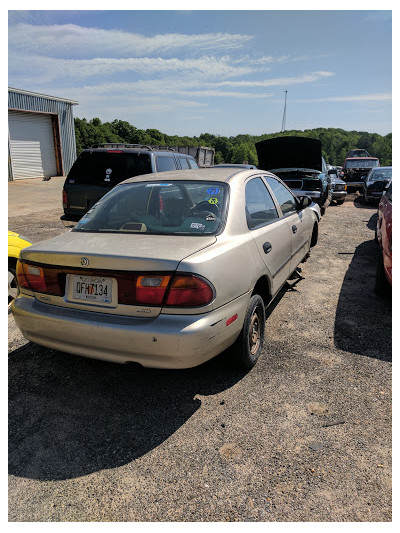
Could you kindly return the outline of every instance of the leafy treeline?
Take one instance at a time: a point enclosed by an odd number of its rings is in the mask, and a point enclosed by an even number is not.
[[[77,153],[98,143],[117,142],[135,144],[158,145],[181,145],[214,147],[215,151],[215,164],[224,163],[242,163],[246,161],[251,164],[258,164],[255,142],[269,138],[286,135],[295,136],[304,136],[320,139],[322,143],[323,156],[328,163],[334,165],[342,165],[346,154],[350,149],[361,148],[367,149],[371,155],[380,159],[381,165],[392,165],[392,133],[383,136],[373,133],[354,131],[347,131],[335,128],[319,128],[302,130],[293,130],[256,136],[248,134],[240,134],[236,136],[228,137],[205,133],[198,137],[178,136],[167,135],[155,129],[138,129],[126,121],[118,120],[103,123],[97,118],[90,120],[75,118],[75,124]]]

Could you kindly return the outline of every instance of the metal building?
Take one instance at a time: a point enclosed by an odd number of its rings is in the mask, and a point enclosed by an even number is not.
[[[69,100],[23,90],[8,88],[8,117],[9,135],[8,146],[9,152],[8,177],[9,181],[17,179],[58,176],[62,176],[67,174],[76,158],[75,130],[72,106],[79,105],[77,101]]]

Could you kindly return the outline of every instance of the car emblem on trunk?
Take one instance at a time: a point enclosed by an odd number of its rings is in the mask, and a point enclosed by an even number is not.
[[[84,257],[81,257],[80,262],[82,266],[87,266],[89,265],[89,261],[88,258]]]

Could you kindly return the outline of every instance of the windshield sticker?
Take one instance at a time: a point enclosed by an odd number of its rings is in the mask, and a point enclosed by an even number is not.
[[[217,215],[212,214],[210,214],[206,216],[205,220],[208,221],[215,221],[217,217],[215,216]]]
[[[75,179],[69,179],[69,183],[75,183]]]
[[[151,184],[146,184],[146,187],[163,187],[161,186],[167,187],[172,186],[172,183],[149,183]]]
[[[216,198],[210,198],[208,201],[208,203],[213,204],[218,204],[218,199]]]
[[[214,195],[218,194],[220,190],[218,187],[213,187],[209,188],[206,192],[208,192],[206,193],[213,196]]]
[[[107,175],[106,176],[104,179],[105,182],[110,182],[110,177],[111,176]]]
[[[200,223],[193,223],[189,226],[194,229],[198,229],[202,230],[205,229],[205,225]]]
[[[106,174],[108,175],[112,173],[112,169],[111,168],[107,168],[109,169],[106,169]]]

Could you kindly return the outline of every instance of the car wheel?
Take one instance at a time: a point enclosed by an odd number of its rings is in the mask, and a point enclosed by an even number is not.
[[[336,204],[338,205],[342,205],[344,202],[344,200],[342,199],[340,200],[336,200]]]
[[[17,295],[16,269],[16,262],[9,259],[8,264],[8,312],[12,311],[11,310],[11,304]]]
[[[265,328],[265,308],[263,299],[257,294],[251,297],[246,313],[242,330],[234,345],[234,349],[236,358],[236,362],[240,367],[249,369],[254,366],[258,359],[263,345]]]
[[[385,296],[389,294],[391,289],[390,285],[386,277],[383,260],[382,251],[379,256],[378,265],[376,274],[375,289],[374,287],[375,293],[381,296]]]

